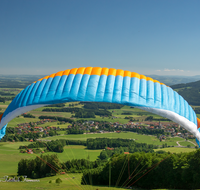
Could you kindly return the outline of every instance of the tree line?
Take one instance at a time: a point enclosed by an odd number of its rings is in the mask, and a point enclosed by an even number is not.
[[[77,112],[82,109],[80,108],[63,108],[65,107],[61,108],[50,108],[55,106],[53,104],[51,107],[45,108],[41,111],[48,112],[73,112],[71,113],[76,112]]]
[[[86,146],[86,141],[76,140],[72,140],[61,139],[57,140],[54,140],[46,142],[44,141],[37,141],[26,146],[19,146],[19,149],[23,149],[40,148],[44,148],[48,150],[49,151],[54,152],[58,152],[60,153],[64,151],[64,146],[69,145],[82,145]]]
[[[154,145],[148,145],[144,143],[144,145],[142,146],[137,147],[137,146],[120,147],[113,148],[109,149],[105,149],[101,151],[100,155],[97,157],[101,160],[107,160],[111,158],[112,156],[117,155],[123,154],[128,153],[126,154],[137,152],[146,152],[144,153],[150,152],[154,152],[153,148],[158,148],[158,146]]]
[[[0,91],[0,96],[14,96],[16,94],[13,93]]]
[[[106,110],[109,109],[121,109],[124,105],[112,103],[98,102],[80,102],[80,104],[84,104],[84,108],[87,109],[95,109],[93,110],[102,109]]]
[[[145,118],[145,121],[153,121],[151,120],[158,121],[172,121],[166,118],[161,118],[157,119],[152,116],[147,116],[149,117]]]
[[[45,108],[41,111],[50,112],[70,112],[75,115],[71,117],[84,118],[95,118],[95,115],[106,116],[112,116],[112,113],[111,112],[106,110],[92,109],[75,108]]]
[[[52,155],[41,155],[40,157],[38,156],[34,159],[21,159],[18,164],[18,170],[17,172],[19,176],[21,175],[25,175],[29,178],[35,178],[33,179],[44,177],[48,177],[52,175],[56,175],[62,167],[60,162],[56,154]]]
[[[57,103],[59,104],[55,104],[44,106],[47,107],[65,107],[65,103]]]
[[[12,100],[15,98],[13,97],[0,97],[0,102],[6,103],[4,102]]]
[[[162,188],[193,189],[198,189],[200,186],[200,158],[200,150],[196,150],[196,151],[188,153],[171,154],[169,153],[157,154],[159,153],[141,153],[137,152],[132,154],[126,155],[114,155],[107,164],[103,167],[98,167],[94,169],[84,171],[81,184],[86,184],[99,185],[110,185],[120,187],[129,187],[129,186],[142,188],[153,189]]]
[[[64,164],[64,168],[68,171],[66,172],[74,173],[83,172],[84,170],[96,168],[102,165],[104,163],[99,160],[91,161],[88,159],[71,159],[73,160],[69,160],[63,163]]]
[[[62,153],[64,151],[64,147],[66,144],[66,142],[61,140],[54,140],[47,142],[37,141],[26,146],[19,146],[19,149],[23,149],[38,148],[44,148],[48,150],[49,151]]]
[[[72,119],[67,118],[63,117],[53,116],[45,116],[41,115],[43,116],[39,116],[39,119],[50,119],[59,121],[63,121],[71,123],[75,121]]]
[[[139,128],[124,128],[121,130],[125,131],[129,132],[127,131],[134,132],[140,134],[153,135],[157,135],[157,136],[161,135],[165,135],[165,133],[163,129],[150,129],[143,127],[145,126],[140,126],[140,130]]]
[[[113,148],[120,147],[127,147],[134,152],[139,151],[145,151],[145,153],[147,148],[148,149],[154,150],[152,149],[157,148],[159,147],[156,145],[148,145],[145,143],[138,143],[133,140],[134,139],[129,139],[111,138],[113,139],[105,138],[98,138],[94,139],[92,138],[88,138],[87,141],[87,149],[105,149],[107,147]],[[148,152],[149,150],[147,151]]]
[[[23,114],[23,117],[26,118],[35,118],[35,116],[29,113],[25,114]]]
[[[18,164],[18,176],[22,175],[26,175],[29,178],[39,178],[53,176],[62,172],[73,173],[81,173],[86,170],[96,168],[104,165],[106,163],[99,160],[91,161],[88,159],[75,159],[69,160],[65,162],[60,162],[56,154],[52,155],[41,155],[39,158],[38,156],[34,159],[21,159]]]

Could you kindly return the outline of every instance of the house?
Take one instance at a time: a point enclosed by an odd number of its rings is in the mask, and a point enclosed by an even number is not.
[[[124,154],[129,154],[129,152],[124,152]]]
[[[114,150],[114,148],[111,148],[107,147],[107,150]]]
[[[29,154],[33,154],[33,150],[32,149],[28,149],[26,152]]]

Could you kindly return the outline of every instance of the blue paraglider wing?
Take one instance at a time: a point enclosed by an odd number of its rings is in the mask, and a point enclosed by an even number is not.
[[[96,67],[86,67],[88,68],[81,67],[63,71],[45,77],[33,83],[20,92],[10,104],[2,116],[0,124],[1,134],[1,139],[5,132],[6,124],[11,120],[17,116],[28,111],[51,104],[66,102],[78,101],[105,102],[115,103],[137,107],[141,109],[146,110],[170,119],[178,123],[197,137],[197,140],[200,139],[199,131],[197,130],[198,122],[199,121],[190,105],[176,92],[164,84],[143,75],[139,75],[138,73],[128,71]]]

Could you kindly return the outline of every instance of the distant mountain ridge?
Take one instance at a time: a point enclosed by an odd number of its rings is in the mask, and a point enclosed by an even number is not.
[[[200,80],[198,81],[184,84],[180,84],[172,85],[171,88],[178,92],[190,105],[199,106],[200,106]]]
[[[148,76],[165,84],[169,86],[177,84],[188,83],[194,82],[200,80],[200,75],[192,76],[173,76],[169,75],[169,76],[164,75],[166,76],[156,75],[146,75]]]

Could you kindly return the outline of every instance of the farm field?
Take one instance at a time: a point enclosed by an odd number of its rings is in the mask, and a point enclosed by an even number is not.
[[[64,162],[68,160],[77,159],[89,159],[91,161],[95,161],[98,157],[102,149],[96,150],[89,150],[85,147],[87,146],[77,145],[69,145],[64,147],[64,151],[61,153],[50,152],[44,153],[42,154],[57,154],[58,157],[61,162]],[[23,153],[18,153],[21,154]],[[36,154],[39,155],[41,154]]]
[[[13,142],[15,143],[9,142],[1,142],[0,145],[0,177],[2,177],[5,175],[16,175],[17,173],[17,166],[18,162],[22,159],[35,158],[36,155],[41,155],[39,154],[34,154],[20,153],[18,148],[20,147],[18,146],[26,146],[31,143],[29,142]],[[85,146],[77,145],[69,145],[64,147],[64,152],[60,153],[57,153],[59,160],[62,162],[73,159],[89,159],[92,161],[96,160],[99,155],[101,151],[102,150],[87,150]],[[55,154],[55,152],[46,152],[48,153],[43,153],[46,154]]]
[[[191,145],[192,144],[188,141],[181,141],[178,143],[182,146],[189,146],[187,145],[193,146],[195,145]]]
[[[26,123],[40,121],[38,118],[25,118],[22,116],[18,116],[20,117],[17,117],[10,121],[8,124],[9,127],[15,127],[18,125],[16,124],[22,123]]]
[[[1,102],[0,101],[0,106],[4,106],[7,107],[10,103],[12,101],[6,101],[5,103]]]
[[[15,142],[16,143],[8,142],[1,142],[0,145],[0,177],[2,177],[5,175],[10,175],[14,174],[14,176],[17,172],[17,165],[19,161],[23,158],[32,158],[35,156],[26,154],[19,153],[19,151],[18,149],[20,145],[27,145],[30,143],[28,142],[19,142],[21,143]]]
[[[88,134],[66,135],[62,135],[50,137],[43,138],[40,140],[47,140],[66,139],[81,140],[85,140],[88,138],[120,138],[131,139],[135,139],[136,142],[140,143],[144,143],[158,145],[162,145],[166,143],[170,146],[177,146],[177,141],[183,141],[183,139],[179,137],[169,138],[166,139],[168,140],[164,140],[160,142],[160,140],[154,136],[147,135],[143,135],[131,132],[123,132],[119,133],[104,133]],[[191,146],[195,146],[192,143],[188,142]]]
[[[0,189],[3,190],[13,189],[18,190],[25,190],[42,189],[59,190],[63,189],[72,190],[114,190],[124,190],[124,188],[106,187],[101,186],[81,185],[81,180],[82,174],[76,173],[78,174],[72,173],[74,174],[70,173],[68,174],[55,176],[51,177],[42,178],[41,177],[40,182],[26,182],[10,183],[0,182]],[[55,181],[58,177],[59,178],[62,180],[62,183],[58,185],[58,184],[55,183]],[[52,183],[48,183],[51,179]]]
[[[156,151],[160,151],[160,150],[173,153],[177,153],[190,152],[197,150],[193,148],[187,148],[173,147],[169,147],[169,148],[155,149],[154,148],[155,153]]]
[[[48,116],[52,116],[63,117],[70,118],[72,114],[68,112],[47,112],[35,111],[31,111],[30,113],[35,116],[38,117],[42,115]]]
[[[72,125],[70,123],[60,124],[58,123],[60,122],[53,122],[49,123],[39,124],[36,126],[41,127],[39,126],[43,127],[48,126],[52,126],[62,128],[66,128],[70,125]],[[67,131],[58,131],[57,130],[58,134],[63,134]]]

